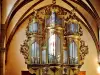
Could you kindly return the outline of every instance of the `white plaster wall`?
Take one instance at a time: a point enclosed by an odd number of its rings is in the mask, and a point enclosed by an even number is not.
[[[98,72],[98,68],[99,66],[97,60],[97,50],[93,40],[91,36],[87,30],[82,26],[83,34],[82,38],[81,36],[82,40],[86,41],[85,42],[87,46],[88,44],[89,51],[88,55],[86,55],[84,62],[84,64],[81,68],[82,71],[86,71],[86,75],[100,75]]]
[[[21,71],[24,70],[22,71],[27,70],[27,65],[26,67],[25,61],[23,56],[20,52],[20,45],[22,44],[26,37],[25,32],[28,21],[27,19],[20,27],[14,36],[10,44],[8,51],[8,57],[7,55],[8,59],[7,57],[6,71],[6,75],[21,75]]]

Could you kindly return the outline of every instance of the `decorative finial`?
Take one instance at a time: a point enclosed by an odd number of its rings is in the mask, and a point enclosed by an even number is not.
[[[34,15],[33,13],[32,19],[33,17],[32,21],[34,22],[38,21],[36,20],[37,18],[37,10],[35,9],[33,9]]]
[[[71,15],[72,17],[75,13],[75,9],[72,9],[71,11]]]
[[[33,15],[35,18],[37,14],[37,10],[35,9],[33,9],[34,14]]]
[[[52,0],[52,3],[55,4],[56,4],[56,0]]]

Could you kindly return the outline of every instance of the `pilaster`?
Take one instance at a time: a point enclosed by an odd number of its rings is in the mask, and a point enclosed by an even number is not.
[[[0,75],[5,75],[5,48],[0,48]]]

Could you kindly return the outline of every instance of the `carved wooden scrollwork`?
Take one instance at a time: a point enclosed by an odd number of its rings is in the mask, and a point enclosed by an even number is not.
[[[79,33],[82,37],[83,34],[81,25],[79,29]]]
[[[24,40],[24,42],[21,46],[20,51],[23,55],[25,60],[25,63],[28,63],[29,49],[28,40]]]
[[[87,55],[89,51],[88,50],[88,46],[86,46],[84,41],[82,39],[80,42],[80,56],[81,60],[84,60],[85,56]]]

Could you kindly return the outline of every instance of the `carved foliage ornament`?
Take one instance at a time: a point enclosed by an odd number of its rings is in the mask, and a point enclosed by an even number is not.
[[[83,60],[84,60],[85,56],[87,55],[89,51],[88,50],[88,46],[86,46],[84,41],[82,40],[79,42],[81,43],[80,46],[80,59]]]
[[[21,46],[20,51],[23,55],[25,60],[25,63],[28,64],[29,58],[28,60],[29,54],[29,47],[28,40],[25,40],[23,44]]]

